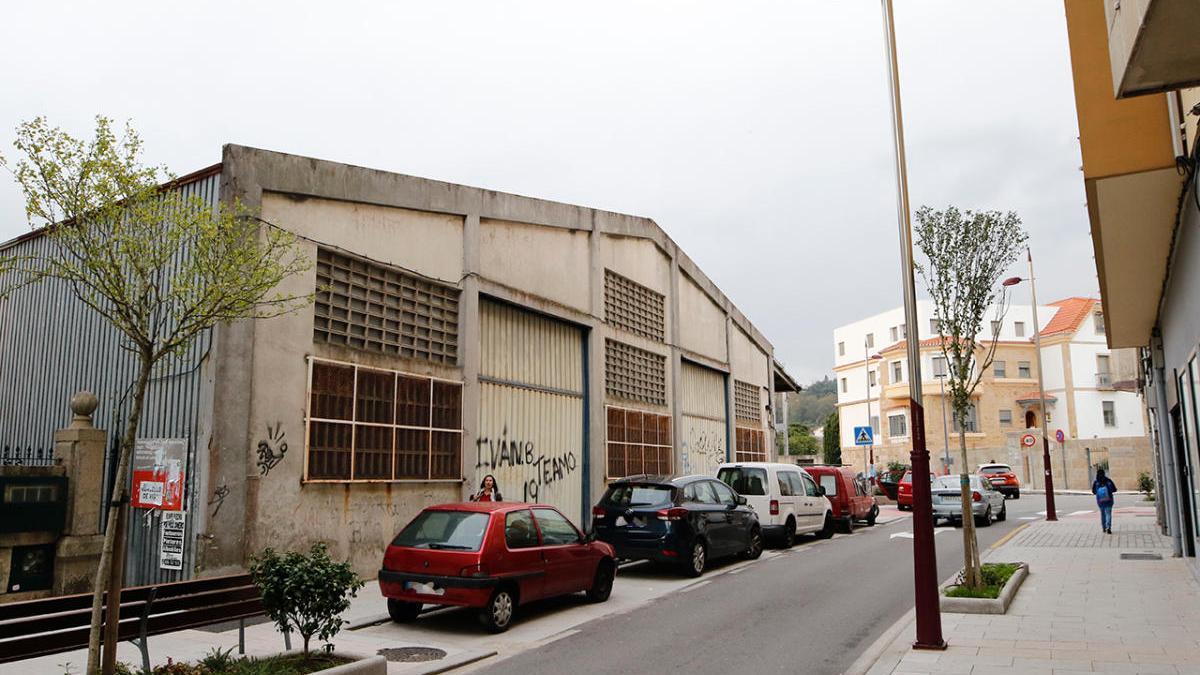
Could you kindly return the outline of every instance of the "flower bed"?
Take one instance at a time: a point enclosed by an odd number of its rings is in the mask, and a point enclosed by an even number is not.
[[[981,568],[983,585],[978,588],[969,588],[960,584],[946,586],[942,589],[941,608],[943,612],[989,614],[1004,614],[1022,582],[1028,574],[1028,566],[1024,563],[984,563]]]

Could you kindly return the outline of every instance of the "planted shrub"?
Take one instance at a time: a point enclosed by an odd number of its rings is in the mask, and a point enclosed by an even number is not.
[[[340,615],[350,606],[350,600],[364,584],[347,562],[336,562],[329,557],[324,543],[315,543],[307,555],[292,551],[281,555],[268,547],[260,556],[252,556],[249,574],[260,590],[267,614],[275,623],[281,632],[298,632],[303,640],[303,653],[308,656],[310,640],[314,636],[327,643],[345,624]]]
[[[1148,495],[1153,493],[1155,485],[1154,480],[1148,472],[1142,471],[1137,475],[1137,485],[1139,491]]]

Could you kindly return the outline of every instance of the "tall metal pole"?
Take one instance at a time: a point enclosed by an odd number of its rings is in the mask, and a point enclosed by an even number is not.
[[[940,618],[936,556],[934,541],[930,481],[924,479],[929,473],[929,455],[926,445],[920,366],[920,346],[915,284],[913,253],[898,67],[896,51],[892,0],[882,0],[887,56],[889,70],[897,186],[897,205],[900,242],[910,397],[910,418],[912,429],[911,469],[913,476],[913,536],[916,639],[913,646],[919,649],[946,649]]]
[[[948,445],[948,431],[946,405],[944,385],[946,373],[937,376],[939,380],[941,399],[941,406],[943,421],[944,445],[944,456],[943,458],[946,474],[949,474],[949,468],[951,463]]]
[[[871,417],[871,391],[870,372],[869,367],[870,363],[869,354],[869,350],[864,337],[864,364],[867,396],[866,398],[868,427],[871,429],[871,438],[872,442],[869,447],[863,447],[864,457],[864,476],[870,477],[873,460],[873,441],[875,433]]]
[[[1035,345],[1038,375],[1038,383],[1041,406],[1041,418],[1043,449],[1044,479],[1046,510],[1046,521],[1057,521],[1053,489],[1053,480],[1048,438],[1047,415],[1047,404],[1043,381],[1043,369],[1040,336],[1040,325],[1038,321],[1037,310],[1036,289],[1031,252],[1027,245],[1027,255],[1032,304],[1032,312],[1035,335]]]

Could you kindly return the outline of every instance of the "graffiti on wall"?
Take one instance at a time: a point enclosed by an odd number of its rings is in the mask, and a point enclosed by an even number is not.
[[[282,422],[277,422],[274,426],[267,424],[267,438],[259,441],[257,447],[258,459],[256,463],[259,468],[261,476],[267,476],[273,468],[281,462],[286,454],[288,447],[282,427]]]
[[[215,506],[211,516],[215,518],[223,503],[230,493],[228,486],[223,484],[215,489],[212,499],[208,503],[209,506]]]
[[[496,438],[481,436],[476,443],[476,470],[481,476],[490,470],[518,476],[521,484],[521,501],[534,502],[545,500],[545,493],[553,488],[554,484],[566,479],[579,469],[578,457],[573,450],[558,453],[539,450],[531,440],[524,440],[516,436],[510,438],[508,427],[504,425],[501,434]],[[511,486],[500,485],[502,493],[510,500],[516,499],[516,493]]]
[[[681,464],[684,473],[710,473],[720,464],[726,461],[727,457],[724,423],[713,423],[706,420],[685,420],[684,429],[685,433],[681,443]]]

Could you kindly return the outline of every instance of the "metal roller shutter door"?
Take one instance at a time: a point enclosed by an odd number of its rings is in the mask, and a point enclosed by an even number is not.
[[[681,397],[682,427],[680,438],[680,468],[683,473],[696,474],[714,474],[718,465],[727,460],[727,416],[725,374],[684,360],[681,373],[682,385]]]

